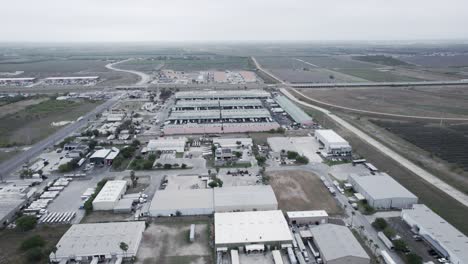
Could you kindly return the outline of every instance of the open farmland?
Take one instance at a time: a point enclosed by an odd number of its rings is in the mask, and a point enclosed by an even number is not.
[[[392,88],[387,88],[331,89],[300,89],[299,91],[316,100],[334,105],[369,111],[373,111],[385,113],[418,116],[445,117],[468,117],[468,90],[463,87],[438,87],[398,88]],[[359,113],[361,116],[366,114]]]
[[[463,55],[443,56],[439,56],[435,55],[431,56],[415,55],[417,56],[403,56],[398,59],[402,60],[410,63],[427,67],[441,68],[456,67],[468,67],[468,55]]]
[[[444,160],[456,166],[468,171],[468,152],[465,150],[468,149],[468,137],[466,136],[468,131],[468,125],[463,125],[441,126],[437,124],[432,124],[413,122],[391,122],[379,120],[370,120],[375,124],[386,129],[391,132],[399,136],[415,145]]]
[[[97,106],[101,103],[87,100],[75,101],[59,101],[50,99],[34,105],[31,105],[20,111],[4,116],[0,118],[0,146],[26,145],[34,143],[57,131],[60,127],[52,126],[52,122],[67,121],[73,121]]]
[[[165,69],[169,69],[177,71],[196,71],[219,70],[240,70],[244,69],[246,70],[251,69],[248,57],[224,56],[216,56],[198,56],[176,57],[167,57],[149,58],[141,60],[135,60],[129,61],[119,64],[119,66],[125,69],[138,70],[146,72],[151,72],[162,67]]]
[[[297,170],[288,170],[286,171],[268,171],[267,174],[270,178],[270,183],[278,200],[279,209],[286,211],[317,210],[325,210],[332,215],[340,214],[341,211],[333,197],[317,175],[307,171]]]

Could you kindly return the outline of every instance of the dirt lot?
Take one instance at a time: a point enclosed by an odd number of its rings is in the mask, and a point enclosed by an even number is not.
[[[11,145],[26,145],[34,143],[60,129],[60,127],[55,127],[51,125],[52,122],[65,121],[74,121],[80,116],[94,108],[101,103],[87,100],[75,102],[63,101],[58,101],[52,99],[33,105],[29,106],[18,112],[4,116],[0,118],[0,145],[6,146]]]
[[[25,232],[22,232],[14,230],[0,230],[0,264],[5,264],[14,263],[19,264],[28,263],[32,263],[26,259],[26,253],[20,250],[19,248],[23,240],[35,235],[39,235],[47,242],[43,249],[46,251],[57,243],[62,236],[68,229],[71,226],[67,225],[56,225],[54,226],[41,226],[37,227],[33,230]],[[42,261],[33,263],[49,263],[48,262],[44,255]]]
[[[213,263],[212,254],[209,244],[209,234],[208,230],[209,226],[209,222],[198,222],[182,221],[184,222],[153,223],[144,231],[143,238],[137,256],[137,263],[142,264],[158,263],[159,264],[202,264]],[[189,241],[190,224],[196,223],[195,230],[196,234],[194,243]]]
[[[4,105],[0,107],[0,118],[2,117],[22,110],[29,106],[37,104],[47,100],[46,96],[45,98],[37,98],[28,100],[24,100],[17,102],[9,104]]]
[[[468,90],[464,87],[430,87],[420,87],[416,88],[371,88],[337,89],[302,89],[299,91],[312,98],[327,103],[351,108],[395,114],[442,117],[468,117]]]
[[[278,200],[279,208],[284,211],[311,210],[325,210],[332,215],[340,214],[341,210],[334,199],[325,187],[318,176],[310,172],[297,170],[289,171],[272,171],[267,173],[270,178],[270,183]]]

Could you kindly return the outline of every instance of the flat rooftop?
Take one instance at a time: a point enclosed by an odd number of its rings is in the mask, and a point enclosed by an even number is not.
[[[312,123],[312,118],[300,108],[287,98],[284,96],[279,96],[275,97],[276,102],[280,105],[279,106],[289,114],[295,122],[303,124],[308,123]]]
[[[325,262],[349,256],[359,257],[369,259],[369,257],[352,233],[347,227],[338,225],[330,224],[321,224],[323,225],[316,226],[310,229],[316,243],[320,250],[322,254],[322,258]]]
[[[257,99],[247,99],[239,100],[228,99],[224,100],[178,100],[175,105],[175,107],[212,107],[225,106],[223,107],[230,106],[262,106],[262,104],[261,100]]]
[[[186,189],[182,190],[157,190],[151,202],[150,208],[150,212],[162,211],[169,210],[178,209],[182,210],[187,209],[211,209],[213,212],[213,207],[214,203],[213,198],[213,189]]]
[[[80,80],[93,79],[97,79],[100,77],[98,76],[68,76],[66,77],[50,77],[43,79],[46,80]]]
[[[267,185],[257,185],[255,186],[239,186],[216,188],[214,190],[214,197],[215,211],[219,208],[226,207],[247,206],[252,207],[266,205],[276,205],[276,208],[278,203],[275,195],[271,186]]]
[[[93,203],[98,202],[107,202],[105,201],[113,202],[119,199],[119,195],[123,192],[121,191],[126,188],[127,182],[128,181],[122,180],[115,180],[111,181],[107,181],[103,188],[101,190],[93,201]]]
[[[339,144],[348,144],[348,142],[334,131],[329,129],[318,129],[320,130],[315,130],[315,134],[318,135],[318,134],[324,138],[328,143]]]
[[[141,221],[136,222],[118,222],[104,223],[78,224],[72,225],[68,231],[64,234],[58,243],[56,255],[57,259],[69,258],[71,256],[79,257],[83,256],[106,255],[110,256],[112,254],[122,255],[123,253],[119,246],[120,242],[125,242],[128,246],[128,250],[126,254],[129,256],[136,255],[141,239],[143,233],[145,229],[145,223]],[[50,258],[54,259],[54,254],[51,252]]]
[[[417,199],[417,197],[412,193],[400,184],[390,176],[381,172],[380,174],[376,175],[358,176],[360,175],[352,174],[349,177],[354,181],[362,188],[372,197],[375,199],[398,198],[413,198]]]
[[[420,204],[414,204],[412,209],[402,209],[402,217],[405,218],[405,215],[409,216],[412,220],[416,222],[418,226],[431,234],[433,238],[446,249],[457,256],[461,262],[459,263],[468,263],[468,238],[444,219],[429,209],[426,205]]]
[[[182,91],[175,94],[175,99],[184,99],[205,98],[263,98],[270,97],[270,94],[268,92],[261,90],[215,90],[213,91]]]
[[[178,111],[173,111],[169,116],[168,120],[174,120],[197,119],[209,119],[232,118],[271,118],[270,113],[265,109],[237,109],[235,110],[208,110],[200,111],[196,110]]]
[[[215,213],[214,217],[215,225],[215,245],[234,244],[264,243],[269,242],[292,242],[292,236],[287,223],[281,210],[273,210],[271,211],[234,212],[224,213]]]
[[[324,210],[312,210],[308,211],[290,211],[286,213],[289,219],[296,218],[318,217],[328,217],[328,215],[326,211]]]

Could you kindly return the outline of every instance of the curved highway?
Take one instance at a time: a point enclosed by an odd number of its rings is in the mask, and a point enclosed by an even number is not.
[[[140,79],[135,85],[140,86],[148,84],[150,82],[151,78],[148,74],[141,72],[133,70],[131,70],[116,68],[115,65],[125,62],[130,61],[135,59],[131,58],[125,60],[107,64],[105,67],[112,70],[121,72],[125,72],[137,75],[141,78]]]

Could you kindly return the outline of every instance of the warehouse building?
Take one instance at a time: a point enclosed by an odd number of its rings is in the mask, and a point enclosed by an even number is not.
[[[222,109],[220,110],[241,109],[256,109],[263,108],[263,105],[260,99],[249,99],[239,100],[227,99],[225,100],[178,100],[175,105],[172,109],[175,111],[180,111],[201,110],[205,111],[206,110],[217,110]]]
[[[409,208],[418,202],[418,198],[388,175],[383,173],[376,175],[370,175],[362,176],[354,174],[349,174],[348,181],[353,185],[353,189],[364,196],[369,205],[377,209],[384,209],[399,208],[397,209]]]
[[[278,210],[278,202],[271,186],[267,185],[258,185],[256,186],[239,186],[216,188],[214,190],[214,204],[215,212],[251,211],[257,211]]]
[[[155,140],[149,140],[147,147],[147,151],[150,153],[154,153],[158,151],[167,152],[165,151],[184,152],[185,150],[185,146],[187,142],[187,138],[185,137],[165,137],[163,138],[159,138]]]
[[[111,263],[122,263],[122,259],[129,259],[136,256],[145,228],[145,222],[113,222],[109,223],[76,224],[71,226],[69,230],[64,234],[56,246],[57,251],[49,255],[50,262],[71,263],[96,263],[106,261],[111,261]],[[120,249],[120,242],[126,243],[129,249],[125,252]]]
[[[96,164],[102,164],[111,165],[113,161],[118,155],[120,152],[120,150],[114,147],[110,148],[112,149],[101,149],[94,152],[90,157],[90,162]]]
[[[270,93],[262,90],[215,90],[211,91],[185,91],[177,92],[175,95],[176,100],[201,100],[199,99],[207,100],[211,100],[218,99],[216,100],[235,99],[266,99],[270,97]]]
[[[347,227],[333,224],[325,224],[323,225],[319,225],[310,229],[313,237],[313,242],[318,247],[322,259],[325,264],[340,264],[344,263],[363,264],[370,264],[370,258],[362,247],[352,233]]]
[[[22,86],[31,85],[35,83],[37,79],[35,78],[0,78],[0,86],[6,86],[10,85],[13,86]]]
[[[89,85],[96,84],[99,80],[99,76],[81,76],[77,77],[53,77],[45,78],[44,80],[44,84],[53,85]]]
[[[435,213],[426,206],[422,204],[414,204],[411,209],[402,210],[401,216],[404,221],[428,243],[437,251],[450,261],[450,263],[457,264],[468,263],[468,238],[444,219]]]
[[[279,248],[283,245],[291,244],[293,239],[288,225],[281,210],[274,210],[272,211],[231,212],[229,213],[215,213],[214,217],[215,233],[215,246],[217,251],[223,251],[227,252],[230,249],[242,249],[245,253],[262,252],[269,248]]]
[[[107,181],[104,186],[92,202],[93,206],[93,210],[113,210],[116,205],[125,193],[127,189],[127,181],[123,180],[116,180],[112,181]]]
[[[210,215],[214,213],[213,189],[188,189],[184,190],[157,190],[151,202],[149,212],[152,217],[160,216],[174,216],[180,213],[182,215]]]
[[[283,110],[287,112],[289,116],[293,119],[294,122],[304,125],[312,125],[313,121],[311,117],[295,104],[289,100],[289,99],[284,96],[279,95],[275,97],[275,99],[278,104]]]
[[[223,148],[229,148],[233,149],[238,148],[251,148],[253,144],[253,142],[251,138],[213,138],[213,144],[219,146]]]
[[[316,225],[328,223],[328,217],[329,217],[326,211],[324,210],[312,210],[310,211],[290,211],[286,213],[289,224],[294,225]]]
[[[0,187],[0,229],[6,226],[11,223],[14,218],[15,218],[16,214],[20,209],[26,202],[27,196],[25,192],[28,189],[25,187],[20,187],[9,184],[3,185],[3,183]]]
[[[351,156],[352,152],[352,149],[348,142],[332,130],[322,129],[315,131],[315,137],[323,147],[323,153],[328,156]]]

